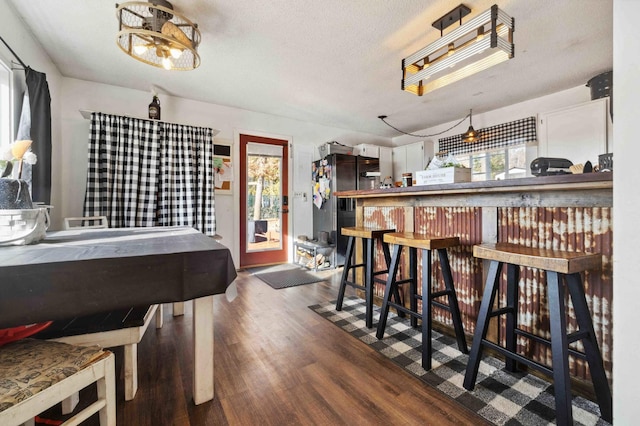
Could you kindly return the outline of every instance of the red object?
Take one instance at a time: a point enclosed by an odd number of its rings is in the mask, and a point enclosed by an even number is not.
[[[48,419],[37,416],[34,418],[36,424],[44,424],[49,425],[58,426],[63,424],[63,421],[53,420]]]
[[[4,329],[0,329],[0,346],[4,345],[13,341],[28,337],[46,328],[52,324],[52,321],[27,325]]]

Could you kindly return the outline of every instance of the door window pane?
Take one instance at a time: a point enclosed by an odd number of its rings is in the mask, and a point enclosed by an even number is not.
[[[246,208],[247,216],[247,252],[271,250],[282,250],[282,244],[280,233],[282,222],[281,201],[282,187],[282,147],[264,144],[249,143],[247,147],[247,204]]]

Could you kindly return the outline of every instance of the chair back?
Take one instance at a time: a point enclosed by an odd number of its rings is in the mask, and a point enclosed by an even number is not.
[[[64,218],[64,230],[67,230],[77,228],[93,229],[108,228],[108,222],[106,216],[88,216],[84,217],[68,217]]]

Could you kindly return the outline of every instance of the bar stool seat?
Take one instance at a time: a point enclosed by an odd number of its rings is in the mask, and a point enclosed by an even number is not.
[[[594,330],[592,320],[586,300],[581,272],[601,267],[602,255],[525,247],[504,243],[474,246],[473,256],[491,261],[463,385],[468,390],[474,389],[483,348],[488,347],[504,355],[506,359],[506,370],[516,372],[516,361],[543,372],[553,377],[555,392],[556,419],[558,425],[569,425],[573,424],[569,368],[569,353],[587,360],[603,420],[612,421],[612,405],[611,394]],[[546,271],[551,340],[544,339],[518,328],[518,286],[520,266],[536,268]],[[544,344],[550,344],[552,355],[552,369],[517,353],[516,335],[528,337]],[[506,314],[506,334],[504,347],[486,339],[490,318]],[[565,282],[571,298],[579,330],[568,334],[563,281]],[[506,307],[493,309],[503,264],[507,266]],[[585,353],[569,348],[569,344],[581,340],[583,344]]]
[[[412,327],[416,327],[418,318],[422,320],[422,367],[426,370],[431,369],[431,360],[432,344],[431,340],[432,316],[432,305],[444,309],[451,314],[458,346],[461,352],[468,353],[462,322],[448,258],[447,249],[460,245],[459,237],[437,237],[419,233],[409,232],[401,233],[386,233],[383,238],[384,242],[395,245],[392,258],[390,263],[384,298],[377,330],[378,339],[383,338],[390,306],[394,307],[399,313],[406,313],[410,315]],[[445,289],[437,292],[432,292],[432,269],[431,254],[432,250],[436,250],[439,256]],[[401,254],[403,247],[409,247],[410,277],[399,281],[396,277]],[[410,306],[408,310],[403,304],[390,301],[390,295],[398,291],[398,285],[409,283]],[[417,249],[422,250],[422,295],[418,294],[417,261]],[[447,295],[448,303],[443,303],[436,299]],[[420,313],[417,308],[418,299],[423,301]]]
[[[383,239],[383,235],[391,232],[395,232],[395,229],[383,229],[368,227],[343,227],[341,230],[342,235],[349,237],[345,257],[345,263],[343,270],[336,306],[337,311],[341,310],[347,285],[365,292],[366,311],[365,322],[367,328],[371,328],[373,320],[373,293],[375,281],[385,282],[376,278],[376,276],[387,273],[390,260],[390,254],[388,244],[384,243]],[[385,259],[385,270],[374,271],[375,264],[374,253],[375,241],[381,241]],[[356,238],[360,238],[363,245],[363,262],[357,264],[353,263],[353,255]],[[356,268],[364,268],[364,284],[356,283],[354,274]],[[347,279],[350,271],[353,271],[351,280]]]

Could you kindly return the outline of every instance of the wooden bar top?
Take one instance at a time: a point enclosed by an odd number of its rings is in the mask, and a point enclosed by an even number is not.
[[[369,198],[415,196],[424,195],[443,195],[485,193],[560,191],[565,190],[570,191],[578,189],[606,189],[611,190],[613,185],[613,172],[603,172],[601,173],[569,174],[563,175],[533,177],[460,183],[398,187],[383,189],[376,189],[341,191],[336,191],[334,195],[341,198]]]

